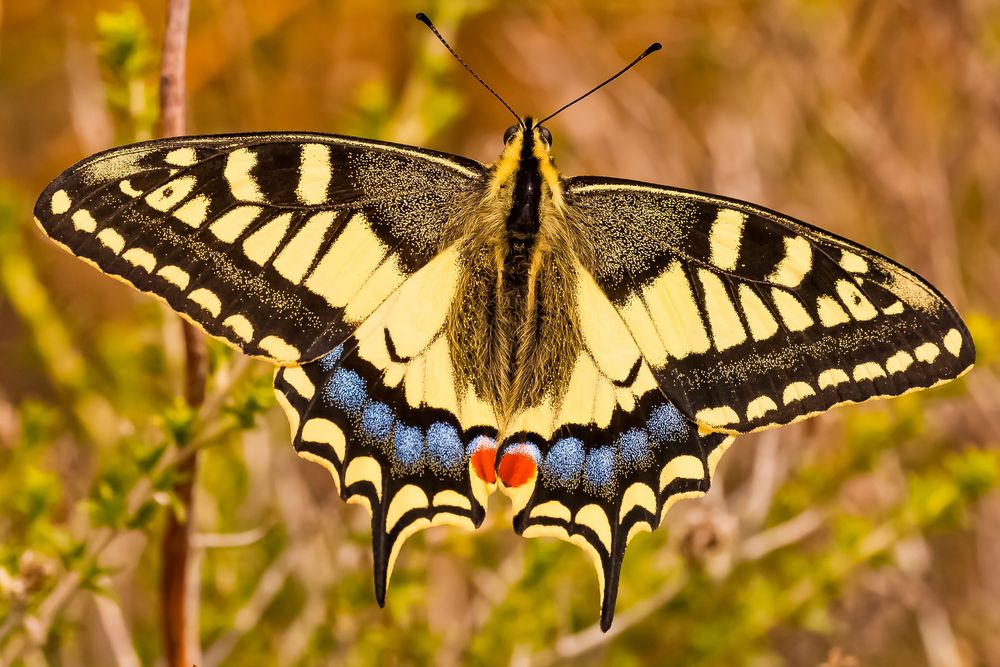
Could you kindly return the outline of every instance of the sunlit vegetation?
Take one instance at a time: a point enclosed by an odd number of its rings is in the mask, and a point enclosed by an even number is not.
[[[179,320],[158,303],[100,275],[44,240],[31,221],[33,198],[62,168],[103,147],[154,136],[163,2],[0,2],[0,665],[155,665],[162,652],[157,611],[158,544],[167,513],[182,512],[194,525],[192,609],[196,665],[642,665],[999,665],[1000,471],[1000,223],[1000,2],[828,1],[613,3],[433,3],[212,0],[194,3],[189,46],[189,128],[198,133],[275,129],[308,129],[403,141],[492,161],[510,118],[411,17],[417,9],[431,14],[468,61],[522,113],[550,111],[603,78],[652,41],[663,41],[665,51],[551,124],[561,169],[666,183],[750,199],[860,241],[911,266],[938,286],[965,316],[979,347],[978,367],[958,382],[891,401],[840,409],[810,421],[736,441],[709,496],[677,505],[660,531],[635,539],[625,563],[615,626],[600,634],[596,580],[589,560],[571,545],[514,536],[507,501],[495,497],[486,524],[475,534],[436,528],[409,541],[397,565],[385,610],[374,604],[367,515],[339,501],[325,471],[296,457],[289,446],[287,424],[272,400],[270,368],[211,342],[208,400],[195,412],[179,399],[184,366]],[[173,495],[179,462],[199,450],[194,509],[189,516]]]

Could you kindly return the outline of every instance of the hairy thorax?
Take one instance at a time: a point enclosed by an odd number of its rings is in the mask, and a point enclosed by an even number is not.
[[[470,386],[495,409],[502,430],[516,412],[539,404],[547,397],[554,402],[566,389],[582,340],[575,314],[576,273],[590,266],[590,250],[573,244],[572,217],[563,203],[557,181],[533,177],[531,187],[525,187],[525,173],[504,174],[503,158],[494,168],[492,188],[480,199],[469,203],[452,227],[451,241],[458,244],[461,260],[459,286],[446,324],[460,391]],[[539,168],[531,161],[526,168],[522,159],[520,170]]]

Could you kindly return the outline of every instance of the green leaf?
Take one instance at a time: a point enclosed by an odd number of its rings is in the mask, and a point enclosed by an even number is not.
[[[973,449],[971,448],[962,453],[951,457],[945,462],[945,467],[952,478],[961,495],[970,500],[978,499],[997,486],[1000,479],[1000,455],[997,451]]]
[[[127,528],[136,530],[143,529],[156,517],[160,506],[155,500],[148,500],[140,506],[127,523]]]
[[[197,412],[178,397],[172,405],[163,411],[163,417],[164,429],[171,440],[180,447],[187,445],[191,440],[195,432]]]

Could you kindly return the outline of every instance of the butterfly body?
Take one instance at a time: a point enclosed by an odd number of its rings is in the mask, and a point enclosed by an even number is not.
[[[573,241],[582,237],[572,231],[573,222],[562,198],[561,185],[541,133],[528,120],[510,136],[498,161],[489,169],[489,186],[475,198],[476,205],[462,212],[455,221],[456,236],[445,241],[458,247],[462,269],[447,329],[461,387],[470,384],[493,405],[501,431],[517,412],[541,403],[546,393],[556,398],[563,392],[582,343],[573,305],[575,276],[582,257],[590,257],[589,249]]]
[[[715,466],[735,435],[796,421],[836,406],[933,386],[967,372],[974,360],[974,345],[958,314],[936,290],[915,274],[867,248],[756,205],[708,194],[600,177],[562,178],[552,163],[549,131],[525,119],[508,133],[503,152],[493,165],[419,148],[333,135],[290,133],[173,138],[118,148],[85,159],[59,176],[40,196],[34,214],[44,234],[97,268],[161,299],[208,333],[276,365],[275,395],[287,414],[296,452],[328,469],[341,497],[371,512],[376,596],[382,604],[394,562],[407,536],[432,525],[480,526],[490,493],[499,488],[511,498],[515,530],[526,536],[554,536],[582,547],[597,565],[604,629],[611,623],[624,548],[637,534],[655,529],[675,501],[707,492]]]

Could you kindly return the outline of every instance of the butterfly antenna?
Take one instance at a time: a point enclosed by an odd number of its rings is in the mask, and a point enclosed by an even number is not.
[[[662,48],[661,44],[657,42],[647,47],[643,52],[627,65],[615,74],[587,92],[561,107],[556,111],[536,123],[536,125],[540,125],[563,111],[569,107],[577,103],[608,84],[622,75],[636,65],[643,59]]]
[[[478,76],[475,72],[455,51],[448,43],[433,24],[427,15],[421,12],[416,14],[416,18],[428,27],[459,63],[505,107],[517,120],[519,125],[523,125],[521,118],[499,95],[496,91],[489,86],[485,81]]]

